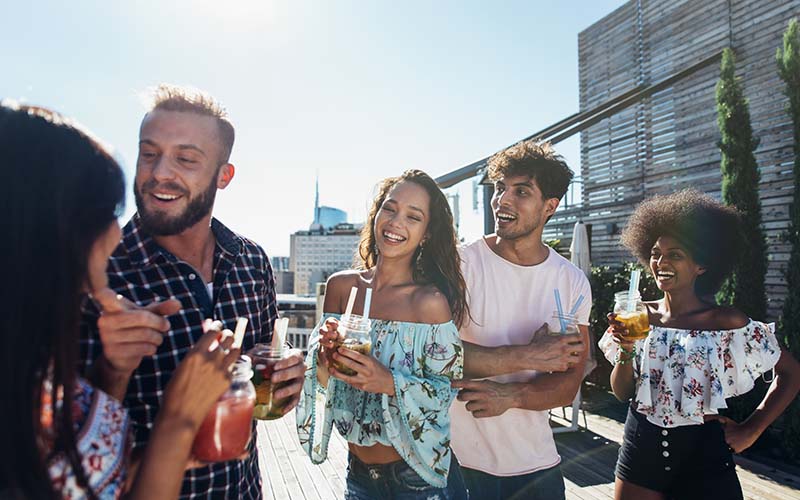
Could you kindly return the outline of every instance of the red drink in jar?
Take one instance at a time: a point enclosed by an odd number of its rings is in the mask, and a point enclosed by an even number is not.
[[[198,432],[193,443],[192,452],[195,458],[204,462],[218,462],[236,459],[245,452],[251,438],[252,430],[252,422],[255,399],[255,390],[250,380],[252,373],[250,358],[243,356],[233,364],[233,380],[230,388],[209,411]]]

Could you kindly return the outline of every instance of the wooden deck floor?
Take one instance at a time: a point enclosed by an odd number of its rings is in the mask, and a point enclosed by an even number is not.
[[[346,443],[335,432],[330,444],[328,461],[320,465],[313,465],[299,446],[292,413],[280,420],[259,423],[259,457],[263,480],[265,498],[272,500],[330,500],[343,498],[347,451]],[[622,436],[625,407],[617,402],[592,398],[591,402],[586,403],[588,428],[576,432],[556,434],[556,442],[561,455],[568,499],[600,500],[613,498],[614,466]],[[800,496],[800,477],[737,456],[737,471],[747,499],[758,500],[797,500]],[[554,426],[563,420],[553,417]],[[567,408],[567,418],[572,413]]]

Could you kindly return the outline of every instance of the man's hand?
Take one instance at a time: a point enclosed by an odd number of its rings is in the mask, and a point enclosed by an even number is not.
[[[101,315],[98,319],[97,324],[103,349],[102,359],[98,361],[104,371],[112,373],[115,380],[116,390],[101,381],[101,387],[116,397],[120,398],[119,386],[124,378],[127,387],[127,379],[139,365],[144,356],[152,356],[163,341],[163,334],[169,330],[170,324],[166,317],[178,312],[181,306],[180,302],[173,299],[162,302],[154,302],[145,307],[140,307],[108,288],[104,288],[93,293],[93,297],[100,307]],[[125,387],[121,389],[123,396]]]
[[[517,392],[514,388],[514,384],[505,384],[487,380],[453,380],[451,384],[454,388],[461,389],[457,397],[458,400],[466,402],[466,408],[476,419],[501,415],[507,410],[518,406],[516,398]]]
[[[529,369],[552,372],[562,372],[577,364],[580,360],[580,356],[586,349],[580,334],[565,334],[551,335],[548,331],[548,326],[546,322],[540,329],[535,332],[530,343],[522,349],[525,362]]]
[[[290,398],[283,409],[283,415],[292,410],[298,403],[301,396],[306,368],[304,363],[304,359],[302,353],[299,349],[291,349],[286,357],[277,362],[275,366],[275,370],[271,377],[272,382],[276,383],[290,381],[290,383],[276,391],[273,396],[273,400],[281,400],[285,398]]]

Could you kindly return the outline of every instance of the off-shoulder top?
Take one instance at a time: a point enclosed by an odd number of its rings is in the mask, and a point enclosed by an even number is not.
[[[431,324],[381,320],[373,320],[370,334],[373,348],[372,355],[391,371],[394,380],[395,396],[361,391],[331,376],[326,387],[320,387],[316,372],[320,336],[318,330],[325,318],[340,316],[328,313],[313,331],[306,361],[307,368],[302,396],[296,412],[298,434],[301,444],[314,463],[322,463],[326,458],[332,426],[349,442],[362,446],[381,444],[393,447],[409,466],[433,487],[445,487],[451,463],[449,408],[456,394],[449,382],[463,377],[463,348],[454,322]]]
[[[727,330],[686,330],[653,325],[647,338],[637,341],[634,369],[636,385],[633,407],[651,422],[662,427],[673,427],[702,424],[704,415],[717,414],[719,409],[727,408],[726,398],[744,394],[752,389],[757,378],[774,367],[780,356],[780,348],[774,333],[775,325],[751,320],[745,327]],[[606,332],[598,343],[609,362],[613,363],[618,347],[610,333]]]

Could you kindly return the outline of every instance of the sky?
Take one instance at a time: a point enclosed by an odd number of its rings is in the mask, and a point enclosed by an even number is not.
[[[76,119],[113,147],[130,183],[134,173],[138,135],[147,89],[162,82],[190,85],[208,91],[226,106],[238,134],[231,159],[237,172],[230,186],[218,194],[214,215],[228,226],[262,245],[269,255],[289,255],[289,235],[312,223],[315,177],[319,178],[321,204],[344,209],[353,223],[363,221],[378,181],[413,167],[436,177],[487,156],[578,110],[578,33],[625,3],[621,0],[529,1],[245,0],[150,0],[138,1],[4,1],[0,23],[0,97],[52,108]],[[468,181],[448,192],[459,192],[462,236],[470,240],[480,234],[481,220],[472,203],[472,183]],[[580,169],[577,137],[556,146],[575,171]],[[125,220],[135,211],[133,196],[129,196]]]

